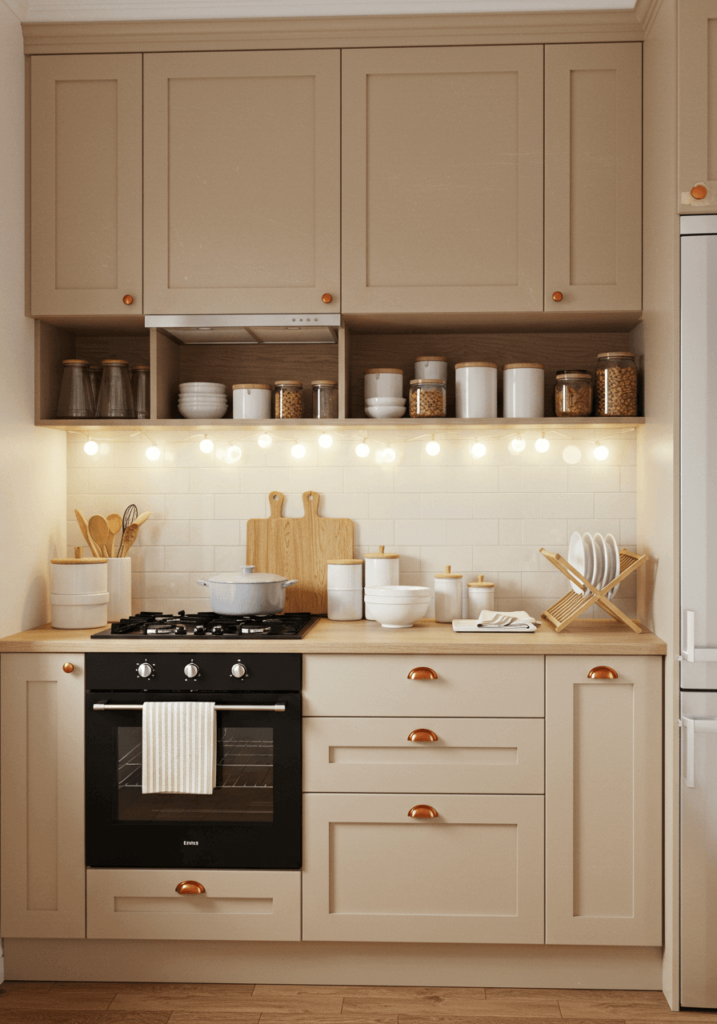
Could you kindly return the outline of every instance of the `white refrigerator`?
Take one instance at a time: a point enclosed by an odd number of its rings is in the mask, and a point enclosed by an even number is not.
[[[717,216],[682,216],[681,221],[681,617],[680,705],[682,773],[681,784],[681,1007],[689,1008],[717,1008]]]

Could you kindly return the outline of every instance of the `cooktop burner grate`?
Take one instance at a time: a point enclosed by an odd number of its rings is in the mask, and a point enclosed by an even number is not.
[[[211,611],[191,614],[180,611],[175,614],[156,612],[141,612],[111,625],[109,629],[92,635],[92,639],[145,639],[178,638],[219,639],[241,638],[246,639],[301,639],[318,620],[309,613],[285,613],[280,615],[250,616],[217,615]]]

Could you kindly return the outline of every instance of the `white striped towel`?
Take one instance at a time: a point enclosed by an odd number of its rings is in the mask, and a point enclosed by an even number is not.
[[[216,718],[214,702],[170,702],[144,702],[143,707],[142,730],[142,793],[154,793],[212,794],[216,783]]]

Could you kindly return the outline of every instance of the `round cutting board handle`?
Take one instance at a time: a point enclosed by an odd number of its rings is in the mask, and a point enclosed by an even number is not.
[[[318,513],[320,497],[319,492],[312,491],[308,491],[303,493],[303,500],[305,516],[312,517],[318,517]]]
[[[282,513],[284,498],[284,494],[278,491],[272,491],[269,496],[270,518],[277,519],[282,517]]]

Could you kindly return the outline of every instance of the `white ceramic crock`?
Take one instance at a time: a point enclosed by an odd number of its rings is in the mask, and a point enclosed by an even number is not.
[[[109,600],[107,615],[109,622],[117,622],[124,618],[128,618],[131,614],[131,571],[132,567],[130,556],[121,558],[110,558],[107,564],[107,573]]]
[[[364,399],[379,397],[384,398],[401,398],[403,393],[403,371],[395,368],[373,368],[366,371],[364,375]]]
[[[467,584],[467,614],[468,618],[478,618],[483,610],[494,610],[495,587],[493,583],[484,582],[482,574],[477,581],[472,581]]]
[[[345,559],[343,560],[330,560],[327,564],[327,616],[330,620],[341,621],[355,621],[363,618],[363,559]]]
[[[107,558],[81,558],[79,559],[51,559],[51,593],[65,595],[95,594],[108,591],[108,583]]]
[[[105,592],[90,594],[50,594],[50,602],[52,609],[52,627],[60,629],[83,629],[106,626],[108,622],[108,612],[109,592]]]
[[[400,579],[400,567],[399,554],[384,553],[384,546],[380,546],[378,552],[368,553],[365,557],[365,586],[369,588],[389,586],[398,586]],[[366,619],[371,618],[366,612]]]
[[[456,365],[455,374],[456,418],[497,418],[497,386],[498,372],[496,364],[485,362],[469,362]]]
[[[535,363],[505,364],[503,371],[503,417],[508,418],[542,418],[544,414],[544,365]]]
[[[233,388],[233,419],[271,419],[271,398],[272,390],[270,386],[258,384],[235,384]]]
[[[264,573],[254,573],[254,566],[245,566],[235,572],[218,574],[207,580],[197,580],[198,584],[208,587],[212,611],[216,614],[221,614],[241,616],[278,614],[284,610],[286,588],[298,582],[298,580],[287,580],[279,575]]]
[[[446,566],[446,572],[435,576],[434,590],[435,594],[435,618],[437,622],[447,623],[462,618],[462,582],[463,578],[461,574],[451,574],[451,566]]]
[[[448,361],[445,357],[437,356],[422,356],[415,359],[414,364],[414,378],[434,380],[440,379],[447,382],[448,376]]]

